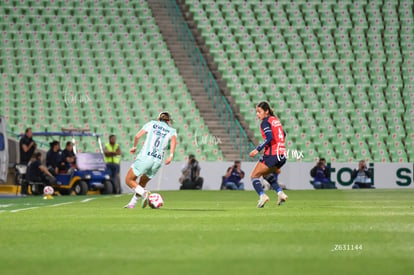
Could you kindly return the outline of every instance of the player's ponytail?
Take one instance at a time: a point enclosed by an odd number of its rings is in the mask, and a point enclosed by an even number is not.
[[[258,107],[264,110],[266,112],[267,110],[270,116],[275,116],[274,113],[273,109],[270,106],[267,102],[263,101],[261,102],[258,104],[257,103],[257,107]]]

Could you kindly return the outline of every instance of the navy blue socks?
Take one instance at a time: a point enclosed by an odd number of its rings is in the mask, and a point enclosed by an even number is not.
[[[264,191],[261,183],[259,179],[260,178],[253,178],[252,181],[253,186],[256,191],[258,194],[260,196],[264,194]]]
[[[278,181],[278,174],[274,173],[269,174],[266,178],[265,178],[276,192],[278,193],[278,192],[282,191],[282,189],[279,185],[277,179]]]

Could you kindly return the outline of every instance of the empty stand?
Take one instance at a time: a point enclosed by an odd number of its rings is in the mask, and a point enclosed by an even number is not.
[[[157,118],[159,112],[166,110],[171,112],[178,132],[178,145],[175,160],[183,160],[188,153],[196,153],[200,160],[222,160],[223,156],[217,145],[199,146],[194,142],[196,131],[199,136],[209,136],[209,130],[192,100],[156,25],[146,1],[81,1],[5,1],[0,7],[0,29],[2,33],[0,48],[2,59],[0,66],[1,78],[0,85],[2,102],[0,112],[6,116],[11,132],[20,133],[27,127],[32,126],[34,131],[59,131],[61,127],[89,127],[92,131],[104,134],[104,142],[111,132],[116,134],[126,160],[131,160],[128,151],[135,134],[148,120]],[[94,144],[87,143],[82,150],[93,150]]]
[[[408,111],[413,108],[413,23],[413,1],[332,1],[209,1],[187,0],[186,3],[215,61],[242,113],[259,140],[258,122],[254,117],[254,105],[261,100],[269,100],[288,132],[287,143],[295,148],[304,148],[304,161],[312,161],[321,155],[336,161],[355,161],[363,158],[372,161],[413,161],[412,135],[413,113]]]

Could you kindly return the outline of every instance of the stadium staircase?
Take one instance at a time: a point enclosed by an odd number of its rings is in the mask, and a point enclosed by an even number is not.
[[[189,5],[187,5],[185,0],[177,0],[176,2],[180,9],[182,14],[190,29],[194,37],[196,43],[204,57],[210,70],[215,78],[215,79],[218,84],[220,91],[225,97],[240,123],[243,127],[249,139],[256,145],[258,141],[256,138],[254,132],[256,131],[251,131],[249,123],[245,120],[236,101],[232,95],[228,87],[227,82],[223,77],[222,73],[220,72],[217,64],[214,60],[214,58],[210,52],[210,48],[207,46],[206,41],[203,37],[202,34],[198,28],[193,16],[189,9]],[[252,108],[257,102],[252,102]]]
[[[240,159],[240,153],[235,149],[229,136],[226,131],[225,126],[221,122],[206,93],[203,84],[198,80],[199,76],[195,73],[196,69],[186,51],[183,47],[183,42],[179,40],[179,36],[175,30],[175,26],[171,23],[171,19],[165,6],[162,0],[148,1],[148,5],[152,12],[154,19],[157,24],[169,50],[188,90],[207,126],[210,132],[210,136],[206,136],[203,140],[199,135],[198,142],[208,142],[217,143],[225,159],[229,161]]]

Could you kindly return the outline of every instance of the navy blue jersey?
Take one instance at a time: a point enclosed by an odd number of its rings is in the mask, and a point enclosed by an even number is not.
[[[244,176],[244,170],[243,172],[241,169],[239,173],[238,170],[232,167],[231,167],[232,171],[230,175],[225,181],[226,182],[231,182],[236,183],[240,182],[243,174]]]

